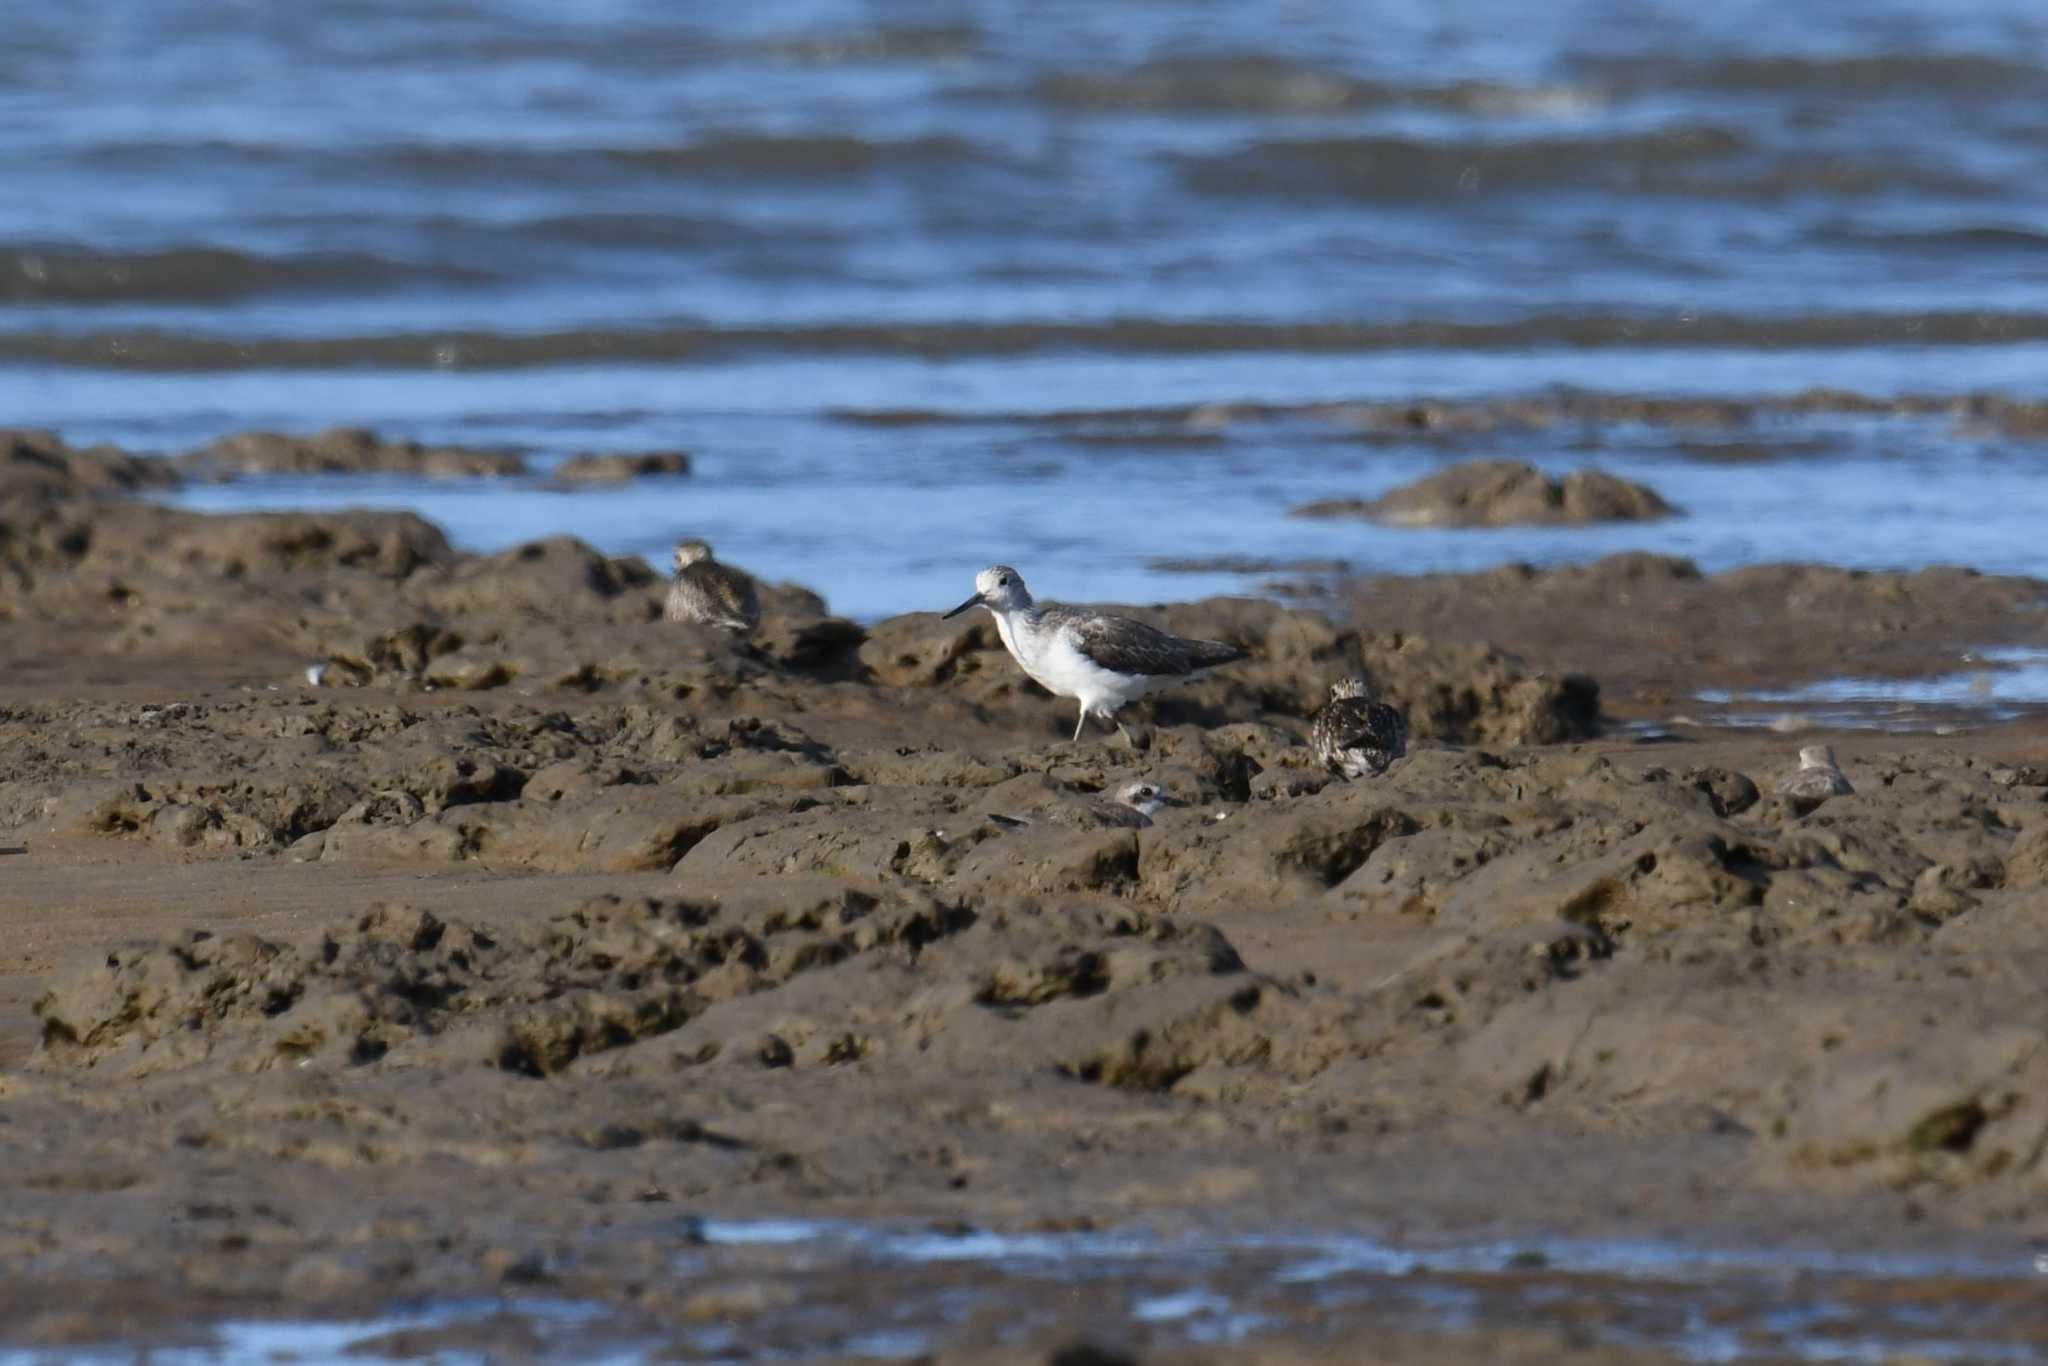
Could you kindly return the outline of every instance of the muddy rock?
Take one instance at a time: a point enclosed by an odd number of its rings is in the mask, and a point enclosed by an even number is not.
[[[857,680],[866,676],[860,653],[867,639],[867,633],[857,622],[817,612],[771,611],[753,636],[753,645],[781,668],[821,678]]]
[[[105,504],[74,496],[51,502],[40,492],[19,497],[0,497],[0,592],[12,589],[12,608],[19,615],[64,620],[107,637],[107,648],[132,655],[188,653],[257,631],[280,643],[306,615],[320,616],[328,605],[384,598],[390,583],[452,554],[440,530],[408,513],[265,514],[216,519],[133,502]]]
[[[1597,470],[1581,470],[1553,479],[1530,465],[1508,461],[1480,461],[1460,464],[1372,500],[1335,499],[1309,503],[1290,510],[1290,515],[1311,518],[1355,517],[1397,526],[1497,526],[1521,524],[1586,524],[1599,522],[1656,520],[1676,511],[1652,490]]]
[[[74,448],[49,431],[0,428],[0,499],[30,492],[67,496],[116,494],[177,485],[178,473],[164,460],[133,456],[110,446]]]
[[[235,1067],[261,1069],[327,1053],[354,1064],[375,1060],[415,1033],[436,1033],[443,1018],[491,1000],[490,978],[503,959],[495,939],[410,907],[380,905],[301,948],[246,935],[217,936],[201,929],[160,945],[120,950],[58,982],[36,1004],[50,1061],[101,1067],[131,1075],[201,1062],[223,1044],[235,1051]]]
[[[300,775],[279,775],[264,781],[179,779],[131,783],[93,804],[85,815],[84,828],[98,835],[139,838],[144,842],[177,849],[202,848],[219,853],[254,853],[274,850],[333,823],[359,799],[356,784],[330,771],[315,771]]]
[[[689,474],[692,465],[689,456],[681,452],[576,454],[558,464],[551,473],[551,483],[568,487],[618,484],[649,477],[680,477]]]
[[[50,1065],[98,1067],[128,1075],[194,1065],[221,1053],[236,1071],[313,1063],[333,1066],[477,1059],[520,1073],[548,1076],[580,1057],[674,1029],[710,1004],[766,989],[798,974],[876,950],[914,951],[971,923],[973,917],[913,892],[838,888],[783,903],[597,897],[509,936],[403,905],[381,905],[302,944],[192,931],[162,944],[121,949],[57,981],[36,1004]]]
[[[943,621],[936,613],[916,613],[895,617],[875,626],[858,652],[862,663],[879,683],[893,687],[933,687],[981,675],[994,661],[987,658],[990,652],[1003,649],[994,623],[985,613],[977,612]]]
[[[258,431],[235,434],[176,457],[171,464],[185,477],[204,482],[220,482],[253,475],[286,474],[294,475],[384,473],[433,478],[504,477],[525,474],[525,461],[511,452],[449,447],[429,447],[413,441],[386,441],[370,430],[341,426],[303,437]]]
[[[949,921],[911,956],[891,955],[871,967],[899,1003],[892,1008],[847,1010],[833,1003],[848,966],[804,975],[774,998],[745,995],[704,1013],[666,1044],[671,1053],[694,1061],[744,1066],[759,1055],[755,1042],[767,1034],[779,1041],[791,1072],[920,1057],[941,1069],[975,1069],[1000,1056],[1020,1076],[1042,1071],[1086,1084],[1135,1091],[1164,1091],[1201,1066],[1239,1064],[1274,1072],[1303,1066],[1297,1044],[1276,1047],[1276,1038],[1311,1014],[1284,989],[1249,972],[1230,943],[1211,927],[1132,915],[1110,903],[1076,901],[1056,907],[1005,906]],[[1350,1046],[1333,1020],[1322,1019],[1323,1048],[1334,1054]]]
[[[45,582],[75,579],[75,569],[92,548],[96,527],[94,518],[74,501],[52,497],[45,489],[13,487],[0,497],[0,601],[6,601],[5,614],[11,618],[33,607],[33,592]],[[102,591],[111,596],[121,590],[111,581]]]
[[[1138,882],[1140,857],[1140,831],[1101,826],[1079,829],[1050,822],[977,840],[959,858],[948,882],[984,895],[994,889],[1034,896],[1079,892],[1115,893]]]
[[[291,845],[289,854],[295,861],[338,861],[408,863],[445,863],[460,860],[465,853],[460,834],[439,823],[427,821],[425,806],[416,795],[402,789],[377,792],[343,812],[330,826],[302,837]]]
[[[398,627],[373,631],[347,644],[329,647],[326,660],[327,672],[319,681],[328,686],[342,685],[363,686],[376,682],[420,681],[433,662],[461,650],[465,642],[460,634],[431,621],[415,621]]]
[[[573,538],[556,537],[521,545],[494,555],[473,558],[407,584],[409,601],[450,617],[520,613],[555,619],[572,614],[596,613],[601,621],[650,622],[659,618],[658,578],[639,558],[608,558]]]
[[[934,855],[948,855],[954,841],[928,823],[935,815],[901,802],[882,807],[868,801],[851,809],[828,803],[806,803],[803,811],[756,803],[756,816],[726,823],[692,846],[675,866],[675,876],[687,885],[694,880],[725,878],[739,872],[752,876],[820,875],[856,879],[894,878],[912,874],[913,864],[932,864]],[[923,867],[923,881],[939,881],[940,866]]]
[[[1637,552],[1547,570],[1515,565],[1468,575],[1382,576],[1353,580],[1339,588],[1339,615],[1386,632],[1414,633],[1435,640],[1485,641],[1535,671],[1588,670],[1600,679],[1605,707],[1629,714],[1702,718],[1720,709],[1697,698],[1702,690],[1772,689],[1841,676],[1899,677],[1967,670],[1970,656],[1989,644],[2037,642],[2048,619],[2048,584],[1951,568],[1887,573],[1808,565],[1756,566],[1705,576],[1689,561]],[[1786,745],[1771,774],[1796,762],[1796,743]],[[1817,634],[1810,623],[1823,618],[1834,625]]]
[[[282,514],[258,514],[223,522],[193,519],[178,527],[158,548],[168,561],[228,579],[251,579],[316,572],[333,567],[359,570],[386,579],[404,579],[423,566],[447,562],[451,557],[445,538],[429,523],[408,513]]]
[[[2015,889],[2048,887],[2048,820],[2041,823],[2026,825],[2014,841],[2006,858],[2005,869],[2006,885]]]

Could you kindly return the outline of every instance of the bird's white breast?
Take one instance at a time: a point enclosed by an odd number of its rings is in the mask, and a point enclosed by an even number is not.
[[[1055,635],[1027,617],[998,614],[997,619],[999,632],[1007,649],[1032,679],[1059,696],[1078,696],[1070,680],[1052,657],[1056,649]]]

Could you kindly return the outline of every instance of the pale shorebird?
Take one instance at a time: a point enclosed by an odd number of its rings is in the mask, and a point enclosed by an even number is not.
[[[1332,686],[1330,699],[1313,715],[1312,742],[1317,759],[1331,771],[1351,780],[1384,773],[1394,760],[1404,756],[1408,723],[1398,708],[1377,700],[1364,678],[1354,675],[1340,680]]]
[[[1775,788],[1776,793],[1804,801],[1819,802],[1836,795],[1853,795],[1854,790],[1838,766],[1831,747],[1826,745],[1811,745],[1799,750],[1800,767],[1780,779]]]
[[[991,611],[1006,649],[1029,676],[1057,696],[1076,698],[1081,706],[1072,740],[1079,741],[1091,714],[1116,724],[1128,740],[1130,736],[1114,718],[1118,708],[1162,686],[1183,681],[1209,668],[1246,657],[1242,649],[1226,643],[1176,637],[1133,619],[1060,605],[1035,603],[1018,572],[1008,566],[994,565],[977,574],[975,595],[944,615],[949,618],[979,605]]]
[[[714,560],[710,545],[699,538],[679,542],[673,550],[673,578],[664,613],[666,620],[708,624],[744,633],[753,631],[759,625],[760,609],[755,581],[746,572]]]

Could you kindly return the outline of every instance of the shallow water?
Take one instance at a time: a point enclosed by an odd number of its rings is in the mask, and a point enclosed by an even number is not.
[[[2031,647],[1993,647],[1971,653],[1966,670],[1920,678],[1831,677],[1789,689],[1733,691],[1709,688],[1696,694],[1716,725],[1915,731],[1937,731],[2011,720],[2048,711],[2048,651]]]
[[[1281,1231],[1223,1236],[1159,1235],[1140,1230],[1013,1235],[804,1220],[710,1221],[685,1225],[677,1282],[732,1310],[686,1314],[696,1325],[676,1331],[641,1325],[629,1312],[558,1300],[512,1298],[415,1306],[355,1322],[234,1321],[212,1326],[208,1343],[152,1350],[150,1361],[230,1364],[303,1358],[490,1360],[493,1332],[516,1333],[520,1354],[561,1361],[713,1360],[916,1357],[952,1343],[1025,1342],[1063,1335],[1161,1353],[1191,1344],[1280,1339],[1323,1350],[1367,1332],[1434,1335],[1560,1329],[1574,1342],[1653,1348],[1685,1361],[2033,1360],[2042,1329],[2037,1298],[2042,1262],[2023,1252],[2002,1260],[1966,1255],[1688,1247],[1677,1243],[1543,1238],[1407,1246],[1344,1234]],[[34,1353],[0,1351],[0,1366],[40,1361]]]
[[[152,450],[181,450],[231,430],[367,423],[391,435],[518,446],[544,467],[573,450],[687,447],[698,472],[679,484],[561,497],[519,483],[470,487],[287,481],[191,492],[192,506],[413,505],[479,548],[564,530],[650,558],[687,530],[764,574],[813,583],[858,617],[955,602],[975,566],[1001,557],[1061,597],[1146,600],[1266,589],[1270,575],[1164,573],[1156,559],[1224,556],[1333,559],[1369,572],[1559,561],[1639,546],[1695,556],[1708,568],[1786,557],[2048,573],[2039,438],[1822,413],[1736,433],[1757,448],[1740,461],[1699,453],[1677,431],[1608,426],[1370,442],[1307,419],[1232,423],[1179,443],[1080,416],[1142,406],[1602,391],[1750,395],[1829,385],[1871,392],[2048,394],[2047,12],[2031,0],[1891,0],[1848,8],[1775,4],[1353,5],[1317,0],[1218,5],[810,0],[711,10],[623,0],[567,11],[522,0],[239,8],[188,0],[113,0],[16,15],[0,74],[0,418]],[[1293,502],[1375,494],[1457,457],[1520,457],[1557,470],[1593,461],[1655,485],[1689,514],[1668,524],[1577,532],[1414,533],[1285,519]],[[848,415],[888,411],[974,419],[872,423]]]

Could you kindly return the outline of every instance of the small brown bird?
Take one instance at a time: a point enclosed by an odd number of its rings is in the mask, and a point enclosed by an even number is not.
[[[1383,774],[1394,760],[1404,756],[1408,724],[1398,708],[1376,700],[1366,680],[1354,675],[1340,680],[1332,686],[1330,700],[1313,716],[1312,743],[1318,760],[1332,772],[1350,780]]]
[[[1776,793],[1801,801],[1818,803],[1836,795],[1853,795],[1854,790],[1838,766],[1830,746],[1814,745],[1801,748],[1799,752],[1800,766],[1782,778],[1775,787]]]
[[[673,578],[664,614],[668,621],[702,623],[748,634],[759,625],[760,611],[756,585],[750,574],[714,560],[710,545],[698,538],[677,543],[673,553]]]

